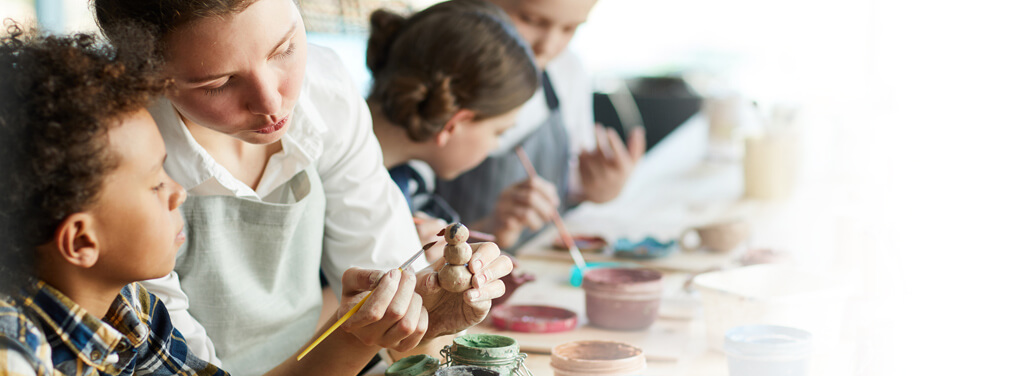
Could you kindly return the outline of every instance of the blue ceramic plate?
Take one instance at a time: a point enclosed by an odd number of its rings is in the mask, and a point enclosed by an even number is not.
[[[675,245],[675,241],[661,242],[649,236],[638,242],[634,242],[625,238],[621,238],[616,241],[614,247],[614,256],[619,258],[636,259],[651,259],[664,257],[668,255]]]

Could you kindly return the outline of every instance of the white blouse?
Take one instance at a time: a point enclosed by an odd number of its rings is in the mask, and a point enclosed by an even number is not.
[[[381,149],[372,131],[372,122],[366,105],[338,56],[330,49],[309,45],[306,75],[288,130],[282,139],[283,150],[270,158],[258,186],[254,190],[234,177],[197,143],[167,98],[160,100],[149,109],[161,130],[167,150],[166,172],[192,195],[227,195],[282,204],[288,198],[280,193],[284,184],[304,169],[314,166],[323,183],[326,199],[325,233],[322,268],[336,294],[341,294],[341,273],[353,266],[378,269],[396,268],[420,246],[407,203],[383,166]],[[145,287],[165,301],[175,326],[185,338],[192,351],[205,360],[221,364],[204,329],[188,312],[188,301],[174,272],[166,277],[145,282]],[[426,267],[427,263],[421,259],[413,265],[417,269]]]

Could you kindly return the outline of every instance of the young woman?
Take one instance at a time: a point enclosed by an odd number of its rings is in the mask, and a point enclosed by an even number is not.
[[[148,284],[151,290],[166,301],[174,321],[194,350],[236,374],[263,373],[288,359],[313,337],[322,302],[318,274],[321,267],[342,303],[337,315],[344,313],[368,290],[381,273],[348,267],[394,268],[420,248],[408,207],[383,167],[379,146],[373,138],[369,113],[336,53],[306,44],[304,26],[293,0],[229,0],[214,2],[191,0],[94,0],[98,21],[104,30],[122,21],[151,25],[158,38],[169,76],[176,82],[172,92],[149,109],[164,136],[168,154],[164,169],[187,189],[190,199],[181,209],[186,220],[188,240],[180,252],[174,274]],[[512,263],[492,243],[477,244],[469,269],[475,274],[472,288],[461,294],[448,293],[438,286],[435,272],[401,277],[394,288],[376,290],[361,310],[334,335],[361,343],[402,350],[425,345],[419,339],[453,333],[480,322],[489,310],[490,300],[504,293],[499,278],[509,273]],[[363,365],[373,354],[358,350],[340,352],[351,364]],[[415,293],[407,286],[416,283]]]
[[[558,210],[567,208],[572,203],[584,201],[605,202],[617,196],[636,163],[644,153],[644,136],[638,132],[631,135],[627,147],[613,130],[594,125],[590,82],[578,58],[565,50],[578,26],[585,22],[596,0],[490,0],[505,10],[523,38],[532,48],[538,65],[543,72],[542,87],[523,107],[517,118],[516,125],[502,136],[498,150],[476,168],[451,181],[438,181],[437,193],[445,199],[460,198],[451,204],[465,222],[476,228],[493,232],[502,248],[514,246],[525,228],[537,229],[549,221]],[[515,153],[515,147],[523,147],[535,166],[540,178],[528,179]]]
[[[498,144],[498,136],[513,126],[520,107],[532,96],[539,86],[539,75],[530,50],[501,9],[482,0],[443,2],[422,11],[408,19],[380,9],[371,16],[372,29],[367,54],[367,62],[374,79],[368,101],[376,135],[381,145],[384,163],[416,213],[444,220],[434,220],[424,217],[417,226],[424,241],[432,237],[445,222],[458,222],[458,217],[444,200],[432,194],[430,172],[443,180],[451,179],[479,164]],[[408,164],[413,160],[424,161],[431,171],[422,173]]]

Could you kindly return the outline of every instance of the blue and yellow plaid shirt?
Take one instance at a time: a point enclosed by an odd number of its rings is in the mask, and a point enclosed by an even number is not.
[[[7,301],[0,300],[0,374],[16,376],[75,375],[227,375],[224,371],[198,358],[190,352],[180,333],[174,329],[163,303],[137,283],[130,284],[123,288],[103,320],[91,315],[60,292],[43,282],[38,282],[33,291]]]

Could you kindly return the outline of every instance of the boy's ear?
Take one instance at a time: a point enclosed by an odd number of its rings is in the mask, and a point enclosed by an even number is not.
[[[99,242],[95,219],[87,213],[74,213],[68,217],[61,223],[56,232],[55,243],[59,256],[71,264],[83,268],[89,268],[97,263],[99,256]]]
[[[473,120],[476,116],[476,112],[466,109],[459,109],[446,123],[442,129],[434,136],[434,140],[437,146],[441,147],[445,146],[455,132],[459,130]]]

